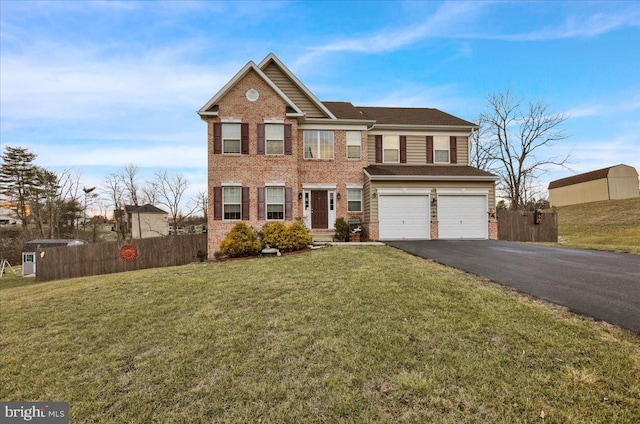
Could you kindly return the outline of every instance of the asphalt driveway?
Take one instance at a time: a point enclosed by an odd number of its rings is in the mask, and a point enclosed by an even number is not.
[[[395,241],[385,243],[409,253],[475,274],[482,276],[501,284],[566,307],[575,312],[627,328],[640,334],[640,255],[625,254],[563,248],[559,247],[491,240],[433,240],[429,241]]]

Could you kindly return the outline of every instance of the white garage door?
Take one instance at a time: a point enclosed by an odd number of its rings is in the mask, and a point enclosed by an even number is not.
[[[487,211],[488,209],[486,196],[467,195],[447,195],[443,196],[438,196],[438,211],[439,231],[438,237],[441,239],[458,239],[462,238],[479,239],[484,239],[488,238],[488,220]]]
[[[384,240],[399,239],[430,239],[430,219],[429,196],[425,195],[380,195],[378,204],[379,228],[379,238]]]

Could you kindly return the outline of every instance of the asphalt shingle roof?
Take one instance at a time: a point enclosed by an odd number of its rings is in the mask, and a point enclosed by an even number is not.
[[[469,166],[458,166],[420,165],[416,166],[412,165],[370,165],[365,169],[369,175],[374,176],[432,176],[483,177],[496,177],[495,175],[483,170]]]
[[[348,102],[327,102],[322,103],[339,119],[363,119],[376,121],[377,124],[398,125],[422,125],[463,126],[467,127],[478,125],[433,108],[379,107],[375,107],[355,106]]]
[[[560,179],[550,182],[548,189],[553,189],[575,184],[607,178],[609,172],[612,167],[609,167],[601,169]]]

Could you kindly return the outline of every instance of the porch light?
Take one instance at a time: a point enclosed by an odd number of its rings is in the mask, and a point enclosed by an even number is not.
[[[434,197],[431,202],[431,203],[435,205],[437,202],[437,198]]]
[[[341,194],[339,193],[337,193],[336,199],[339,200],[341,199]]]
[[[298,194],[298,200],[302,200],[303,196],[303,194],[304,193],[300,192]]]

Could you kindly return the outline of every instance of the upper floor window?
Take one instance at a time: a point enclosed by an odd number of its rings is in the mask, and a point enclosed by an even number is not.
[[[346,134],[347,156],[348,159],[361,159],[361,152],[362,148],[361,146],[362,140],[360,131],[347,131]]]
[[[223,153],[228,154],[241,154],[241,124],[237,123],[222,123],[222,145]]]
[[[334,135],[333,131],[305,130],[303,137],[303,141],[304,159],[334,159]]]
[[[266,187],[266,210],[267,220],[284,220],[285,202],[285,192],[284,187]]]
[[[400,163],[400,141],[399,136],[395,136],[385,135],[383,138],[383,162],[388,163]]]
[[[357,189],[347,189],[347,206],[348,212],[362,212],[362,189]]]
[[[241,187],[223,187],[222,194],[223,192],[223,216],[224,220],[237,220],[241,219],[241,214],[242,196]]]
[[[266,154],[269,155],[284,155],[284,124],[265,124],[265,132]]]
[[[434,136],[434,163],[450,163],[450,138],[446,136]]]

